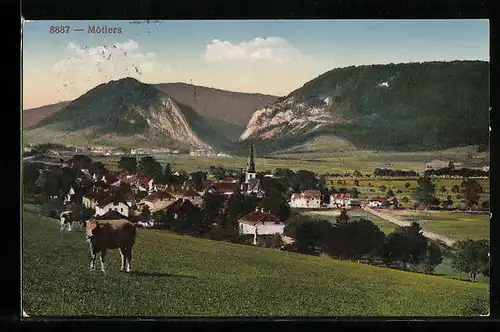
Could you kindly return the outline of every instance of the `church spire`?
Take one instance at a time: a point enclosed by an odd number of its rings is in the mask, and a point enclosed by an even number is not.
[[[254,148],[253,143],[250,143],[250,148],[249,159],[248,164],[247,173],[255,173],[255,169],[254,154]]]

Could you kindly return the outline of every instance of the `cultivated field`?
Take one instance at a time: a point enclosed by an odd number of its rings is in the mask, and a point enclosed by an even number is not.
[[[474,240],[481,239],[490,239],[490,224],[489,220],[490,216],[486,214],[471,214],[459,212],[437,211],[424,211],[402,210],[389,210],[386,212],[397,216],[401,219],[409,222],[416,221],[420,224],[423,229],[457,240],[461,240],[469,238]]]
[[[355,179],[351,178],[330,178],[326,180],[328,185],[337,189],[342,188],[350,189],[355,187],[360,193],[359,199],[368,199],[374,196],[386,196],[389,189],[392,190],[398,199],[401,207],[408,208],[412,207],[413,203],[413,194],[417,184],[417,180],[415,179],[366,178],[362,178],[358,179],[358,187],[354,183]],[[452,187],[456,185],[460,186],[462,179],[433,179],[436,189],[436,196],[442,201],[447,199],[447,196],[451,196],[453,203],[451,207],[455,209],[460,201],[457,197],[457,193],[452,193]],[[489,199],[489,179],[476,179],[484,191],[480,196],[479,204]],[[402,200],[405,196],[409,199],[409,203],[403,203]],[[385,190],[379,189],[382,185],[386,186]],[[407,183],[411,184],[407,189],[405,185]],[[439,190],[444,186],[445,191]]]
[[[144,316],[155,315],[178,316],[298,316],[305,315],[328,316],[338,315],[445,316],[478,314],[477,307],[488,308],[488,285],[382,268],[361,264],[200,239],[172,234],[166,231],[139,229],[132,264],[132,275],[119,273],[119,254],[115,250],[109,253],[107,272],[89,271],[88,245],[82,232],[61,233],[56,220],[43,217],[36,206],[25,204],[23,220],[23,254],[22,258],[23,306],[29,316],[67,315],[121,315]]]

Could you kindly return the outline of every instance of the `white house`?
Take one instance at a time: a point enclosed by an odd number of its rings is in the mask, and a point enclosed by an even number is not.
[[[335,193],[330,195],[330,202],[329,206],[332,208],[351,208],[351,199],[348,193]]]
[[[283,234],[285,225],[280,222],[279,218],[267,212],[261,210],[257,210],[250,213],[238,220],[238,225],[240,234],[250,234],[254,235],[253,244],[256,245],[257,237],[258,235],[262,235]]]
[[[314,190],[307,190],[299,194],[295,193],[291,195],[290,207],[297,208],[321,208],[321,192]]]
[[[110,196],[112,197],[107,197],[97,202],[95,209],[95,216],[101,216],[110,211],[115,211],[119,213],[125,217],[129,217],[129,211],[130,207],[126,201],[123,197],[116,197]]]

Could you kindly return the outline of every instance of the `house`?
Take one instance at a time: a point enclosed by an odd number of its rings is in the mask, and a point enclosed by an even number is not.
[[[150,194],[142,199],[138,204],[141,210],[143,205],[147,205],[152,213],[165,208],[175,202],[178,199],[170,193],[164,190],[160,191],[157,191]]]
[[[371,208],[376,208],[381,207],[386,203],[387,199],[383,197],[380,197],[376,196],[378,197],[373,197],[368,201],[367,206]]]
[[[284,233],[284,229],[285,225],[280,222],[279,218],[275,216],[268,212],[265,212],[261,209],[250,213],[244,216],[238,220],[239,234],[253,234],[254,236],[253,244],[256,245],[257,235],[271,235],[277,233],[281,235]]]
[[[193,189],[192,188],[188,188],[188,189],[182,191],[182,198],[185,200],[189,200],[193,205],[197,206],[201,206],[203,201],[201,195]]]
[[[229,196],[233,194],[236,190],[240,189],[241,185],[238,183],[228,182],[224,182],[220,181],[214,183],[205,189],[209,192],[213,192],[224,195],[228,195]]]
[[[173,219],[177,219],[181,216],[184,215],[184,216],[190,212],[195,211],[199,211],[199,209],[191,203],[191,201],[183,199],[177,199],[174,203],[168,206],[161,211],[172,213]]]
[[[351,209],[357,209],[361,208],[361,200],[357,199],[351,199],[350,204]]]
[[[348,193],[335,193],[330,195],[330,207],[333,208],[351,208],[351,199]]]
[[[153,187],[154,181],[150,175],[142,175],[136,182],[137,187],[142,191],[145,191],[150,193],[153,191]]]
[[[124,215],[114,210],[110,210],[103,214],[104,215],[97,216],[94,218],[101,220],[107,220],[120,219],[124,218]]]
[[[129,215],[129,211],[130,207],[124,197],[120,195],[112,195],[114,196],[109,196],[97,201],[97,205],[95,207],[95,216],[101,216],[105,214],[105,213],[111,210],[118,212],[127,218]]]
[[[305,191],[301,193],[296,193],[292,194],[290,203],[290,207],[297,208],[320,208],[321,206],[321,194],[318,190],[318,193],[313,191]]]

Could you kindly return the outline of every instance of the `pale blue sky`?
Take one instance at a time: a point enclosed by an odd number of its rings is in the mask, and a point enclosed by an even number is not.
[[[236,91],[285,95],[322,73],[332,69],[352,65],[394,63],[424,61],[489,60],[489,22],[485,20],[380,20],[376,21],[358,20],[271,20],[267,21],[163,21],[155,23],[132,24],[128,21],[30,21],[25,23],[23,33],[23,91],[24,109],[76,98],[98,84],[130,75],[146,83],[184,82]],[[122,28],[122,34],[88,34],[88,25]],[[71,31],[67,34],[49,34],[50,25],[68,26],[86,30],[82,32]]]

